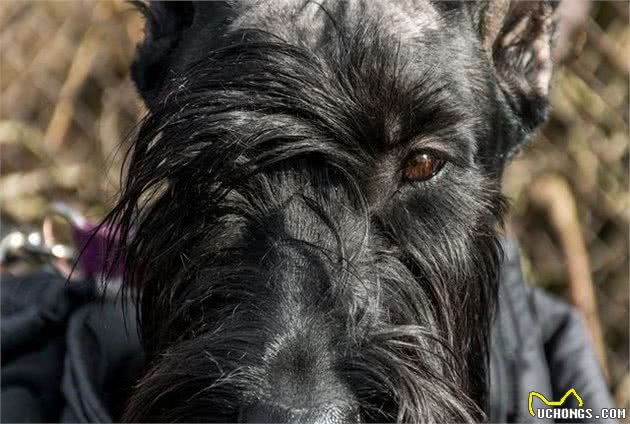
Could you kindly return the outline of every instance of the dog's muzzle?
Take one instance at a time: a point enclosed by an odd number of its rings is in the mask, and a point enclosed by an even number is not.
[[[360,415],[357,409],[351,406],[341,403],[328,403],[308,408],[291,408],[278,404],[264,403],[242,409],[239,415],[239,422],[244,423],[287,423],[310,424],[327,424],[360,423]]]

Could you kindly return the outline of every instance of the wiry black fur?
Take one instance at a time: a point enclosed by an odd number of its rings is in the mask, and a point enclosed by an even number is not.
[[[327,32],[331,41],[314,47],[305,41],[284,39],[259,28],[241,28],[225,32],[220,44],[189,61],[168,51],[170,64],[159,74],[164,84],[147,83],[140,56],[135,66],[151,93],[144,92],[151,107],[134,143],[123,193],[109,220],[119,224],[126,243],[127,287],[141,287],[141,325],[149,365],[128,406],[124,421],[244,421],[252,408],[290,407],[300,411],[332,405],[346,418],[364,421],[439,422],[481,421],[486,400],[488,339],[495,302],[500,254],[496,234],[505,207],[500,191],[500,157],[509,149],[499,142],[518,135],[522,143],[527,126],[507,104],[489,63],[479,50],[468,8],[455,3],[443,11],[444,33],[428,32],[421,48],[415,50],[383,29],[384,20],[365,15],[351,28],[338,21]],[[427,147],[438,151],[449,162],[435,178],[421,183],[404,182],[400,166],[411,154]],[[267,414],[277,421],[297,418],[287,411],[285,415]],[[439,48],[449,56],[426,54]]]

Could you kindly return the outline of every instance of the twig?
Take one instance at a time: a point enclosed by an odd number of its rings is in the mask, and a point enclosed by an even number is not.
[[[86,175],[85,171],[86,167],[81,164],[68,163],[52,168],[42,168],[26,172],[14,173],[6,175],[0,177],[0,204],[7,203],[19,198],[39,193],[51,187],[59,187],[65,189],[76,189],[82,180],[81,176]]]
[[[584,315],[590,336],[593,343],[598,360],[607,379],[608,376],[607,362],[596,301],[589,260],[577,212],[575,199],[568,184],[564,178],[556,175],[548,175],[537,178],[531,185],[529,191],[529,197],[535,204],[546,212],[559,240],[566,260],[568,277],[568,292],[570,300]]]
[[[619,73],[626,75],[630,73],[630,66],[628,63],[627,57],[625,49],[620,48],[616,42],[608,34],[603,31],[595,21],[591,19],[589,23],[585,28],[589,39],[593,44],[598,52],[601,52],[611,65],[616,68]]]
[[[618,385],[615,396],[615,402],[617,406],[625,408],[630,408],[630,372],[623,377],[623,378]]]
[[[64,138],[72,120],[74,113],[76,97],[83,84],[90,74],[91,69],[98,52],[99,44],[95,36],[95,32],[90,29],[85,34],[78,49],[77,50],[60,93],[59,98],[45,133],[45,143],[52,151],[56,151],[63,143]]]
[[[35,127],[19,121],[4,120],[0,120],[0,146],[11,144],[17,144],[25,148],[37,157],[42,163],[50,163],[55,161],[55,157],[49,154],[42,146],[43,135],[39,129]]]

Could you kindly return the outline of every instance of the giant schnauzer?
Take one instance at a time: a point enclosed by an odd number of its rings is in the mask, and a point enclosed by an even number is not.
[[[138,48],[131,74],[150,111],[139,127],[128,158],[128,172],[120,200],[109,219],[120,225],[126,259],[125,287],[137,294],[141,330],[148,363],[122,418],[128,421],[299,422],[470,422],[483,420],[487,401],[489,336],[495,305],[501,250],[497,240],[505,203],[500,191],[501,170],[545,118],[550,77],[553,1],[322,0],[245,0],[214,2],[158,2],[138,5],[146,16],[146,38]]]

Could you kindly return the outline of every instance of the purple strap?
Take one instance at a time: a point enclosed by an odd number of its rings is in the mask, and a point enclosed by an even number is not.
[[[117,231],[116,228],[106,224],[100,226],[87,222],[81,225],[73,227],[73,231],[76,245],[79,253],[78,266],[85,276],[91,278],[97,278],[108,273],[110,278],[118,278],[122,277],[124,268],[124,254],[119,258],[117,263],[111,266],[110,262],[111,258],[108,258],[108,247],[113,248],[108,245],[108,238],[113,237],[114,242],[118,241]]]

